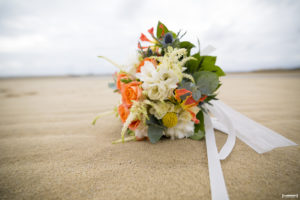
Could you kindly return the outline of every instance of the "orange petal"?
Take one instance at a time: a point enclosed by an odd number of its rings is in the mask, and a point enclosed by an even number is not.
[[[138,43],[138,48],[141,49],[145,49],[149,47],[142,47],[140,43]]]
[[[192,92],[183,88],[184,89],[176,89],[175,92],[175,99],[178,101],[182,100],[180,98],[180,96],[187,94],[188,93],[190,93],[191,95]]]
[[[193,99],[192,94],[191,96],[189,96],[186,98],[185,105],[193,106],[192,105],[194,106],[198,104],[198,102],[197,102]]]
[[[190,110],[186,110],[192,115],[192,121],[196,122],[194,123],[197,124],[200,122],[196,117],[196,114]]]
[[[153,37],[153,32],[154,28],[153,27],[149,29],[148,31]]]
[[[155,67],[156,69],[157,65],[157,61],[155,59],[151,58],[147,58],[149,57],[146,58],[140,62],[140,63],[136,70],[136,73],[140,73],[141,71],[141,69],[144,65],[146,60],[147,61],[148,61],[152,63]]]
[[[141,41],[152,42],[142,33],[140,37],[140,38]]]
[[[129,129],[134,131],[139,125],[140,124],[140,120],[135,120],[137,121],[133,121],[129,126]]]
[[[202,102],[208,97],[206,95],[202,97],[198,100],[198,103]]]

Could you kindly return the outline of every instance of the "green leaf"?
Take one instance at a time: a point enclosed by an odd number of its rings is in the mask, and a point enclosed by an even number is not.
[[[195,47],[195,45],[187,41],[182,41],[184,42],[180,42],[179,45],[180,48],[184,48],[187,49],[187,53],[188,51],[187,56],[191,55],[190,54],[190,52],[193,47]]]
[[[201,60],[200,54],[198,53],[195,54],[191,56],[195,58],[195,59],[187,61],[185,65],[186,68],[187,66],[187,71],[191,74],[192,74],[197,71]]]
[[[195,45],[187,41],[183,41],[181,42],[180,43],[180,48],[183,48],[190,49],[194,47],[195,47]]]
[[[216,61],[216,57],[214,56],[201,56],[203,57],[203,61],[202,62],[201,67],[205,68],[209,68],[210,67],[215,66]]]
[[[191,56],[195,58],[200,62],[202,60],[202,56],[201,58],[200,53],[195,53],[197,54],[195,54]]]
[[[197,69],[199,65],[199,61],[197,60],[190,60],[186,62],[185,67],[187,68],[187,72],[191,74],[193,74]]]
[[[216,64],[212,70],[212,72],[214,72],[220,77],[221,76],[225,76],[226,75],[225,72],[218,66]]]
[[[202,94],[207,95],[213,94],[213,93],[217,88],[219,83],[219,79],[217,75],[215,73],[207,71],[200,71],[197,75],[196,84],[200,90]]]
[[[164,128],[163,128],[159,126],[153,125],[149,125],[148,128],[148,136],[150,140],[151,143],[155,143],[160,140],[160,139],[163,135]]]
[[[182,81],[179,86],[178,88],[180,89],[184,89],[183,88],[188,90],[191,91],[192,91],[192,90],[195,86],[195,84],[189,81],[183,80]]]
[[[196,87],[195,86],[192,90],[192,96],[195,101],[197,101],[201,98],[201,94],[202,95],[200,90]]]
[[[199,71],[194,73],[193,72],[193,77],[195,81],[200,77],[201,73],[201,71]]]
[[[226,75],[223,70],[219,67],[215,65],[213,66],[200,68],[205,71],[209,71],[215,73],[220,77],[221,76],[225,76]]]
[[[163,126],[161,120],[159,120],[152,115],[150,115],[148,121],[147,119],[146,123],[148,126],[148,136],[150,140],[151,143],[155,143],[162,137],[163,133],[163,131],[167,128]]]
[[[216,89],[216,90],[220,88],[222,84],[220,81]]]
[[[224,72],[219,66],[215,65],[216,61],[216,57],[214,56],[202,56],[203,58],[203,60],[201,64],[200,70],[213,72],[217,74],[219,76],[225,76],[225,73]]]
[[[203,138],[205,135],[205,133],[204,118],[203,111],[201,110],[197,113],[196,118],[200,121],[199,124],[195,124],[194,129],[194,136],[193,134],[190,138],[194,140],[199,140],[203,139]]]
[[[128,83],[132,82],[132,80],[130,79],[120,79],[120,81],[127,84]]]
[[[201,110],[197,113],[196,117],[200,122],[197,124],[195,124],[195,128],[194,131],[197,132],[200,130],[204,132],[205,132],[204,119],[204,115],[202,110]]]
[[[210,102],[208,101],[215,100],[219,100],[215,97],[218,95],[215,94],[213,95],[207,96],[207,97],[202,103],[202,104],[198,104],[198,107],[202,109],[201,105],[202,106],[203,103],[207,103],[210,104]]]
[[[153,115],[149,115],[147,121],[146,119],[146,124],[149,125],[155,125],[162,126],[162,122],[159,120]]]
[[[199,131],[194,133],[194,135],[190,136],[191,139],[196,140],[200,140],[204,138],[205,134],[206,133],[200,130]]]
[[[157,31],[156,36],[159,40],[161,38],[162,34],[163,31],[165,35],[166,33],[170,32],[169,31],[165,25],[159,21],[157,27]],[[160,26],[161,24],[163,28],[160,28]]]

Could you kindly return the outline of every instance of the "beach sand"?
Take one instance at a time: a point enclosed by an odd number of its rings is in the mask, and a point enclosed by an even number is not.
[[[112,145],[111,141],[119,139],[122,125],[119,119],[112,115],[101,118],[94,127],[90,123],[98,113],[112,110],[121,98],[106,86],[112,77],[58,77],[56,78],[25,78],[0,80],[0,199],[117,199],[173,199],[211,199],[205,141],[194,141],[189,139],[175,140],[163,140],[154,145],[146,141]],[[293,73],[233,74],[221,79],[223,83],[218,97],[231,107],[299,144],[300,138],[300,72]],[[281,199],[281,194],[300,194],[300,146],[279,148],[260,155],[238,139],[230,156],[221,163],[229,195],[232,200],[247,199]],[[217,131],[216,136],[218,148],[222,148],[227,136]]]

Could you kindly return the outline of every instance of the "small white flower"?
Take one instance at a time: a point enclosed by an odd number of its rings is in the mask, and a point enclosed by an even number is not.
[[[136,77],[143,81],[142,88],[143,88],[145,92],[151,100],[158,100],[162,101],[169,98],[169,97],[173,95],[173,90],[177,87],[177,83],[180,82],[175,73],[167,68],[160,68],[156,69],[153,63],[146,61],[144,65],[141,69],[141,73],[136,73]]]
[[[161,119],[169,112],[179,113],[182,109],[178,104],[176,107],[176,105],[170,102],[158,102],[154,103],[149,101],[145,103],[147,103],[152,106],[151,107],[149,111],[150,113],[150,114],[154,115],[157,119]]]
[[[176,126],[169,128],[165,131],[165,135],[172,138],[170,139],[174,139],[177,138],[181,139],[185,137],[187,138],[188,137],[192,136],[194,133],[194,123],[195,122],[191,121],[191,116],[189,112],[185,111],[184,111],[178,115],[178,122]]]
[[[147,127],[144,123],[140,123],[136,130],[135,131],[135,136],[138,138],[143,138],[148,136],[148,125]]]
[[[174,139],[176,138],[181,139],[185,137],[187,138],[188,137],[192,136],[194,133],[194,122],[190,121],[186,122],[187,121],[179,121],[176,126],[172,127],[173,128],[168,128],[165,134],[167,136],[172,138],[170,139]]]

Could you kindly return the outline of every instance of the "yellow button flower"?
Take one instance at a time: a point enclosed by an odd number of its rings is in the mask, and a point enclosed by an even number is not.
[[[178,121],[178,117],[177,117],[176,113],[172,112],[168,112],[162,119],[163,125],[167,127],[168,128],[170,128],[176,126]]]

